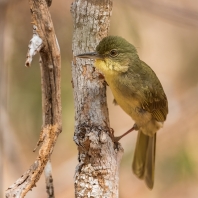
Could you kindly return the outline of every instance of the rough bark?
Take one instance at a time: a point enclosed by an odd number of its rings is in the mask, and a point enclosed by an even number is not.
[[[48,196],[48,198],[53,198],[55,197],[54,190],[53,180],[52,173],[52,167],[50,157],[45,167],[44,171],[46,187],[46,191]],[[44,87],[45,89],[44,83],[45,85],[45,80],[44,80],[45,78],[44,74],[45,72],[43,70],[44,66],[41,57],[40,59],[40,63],[41,75],[42,91],[42,112],[45,112],[46,110],[46,105],[47,107],[45,97],[45,92]],[[47,122],[45,121],[46,117],[44,113],[43,116],[44,114],[43,119],[43,123]],[[49,7],[49,3],[47,0],[47,4]]]
[[[122,156],[123,150],[120,144],[114,145],[111,138],[106,97],[106,87],[104,79],[93,66],[93,61],[76,58],[75,55],[86,52],[94,51],[100,40],[107,35],[109,28],[110,17],[112,10],[112,0],[106,0],[94,1],[92,0],[77,0],[72,3],[71,10],[74,21],[73,46],[72,46],[74,58],[72,64],[72,82],[74,90],[75,110],[75,127],[74,140],[78,146],[79,154],[79,163],[76,168],[75,179],[75,197],[95,197],[93,198],[102,197],[113,198],[118,197],[119,167],[120,161]]]
[[[30,66],[32,58],[32,56],[39,52],[41,57],[40,61],[41,71],[42,96],[43,110],[43,124],[39,140],[37,146],[42,144],[37,158],[33,164],[30,167],[14,184],[10,186],[6,192],[6,197],[24,197],[28,191],[32,189],[36,184],[40,177],[46,165],[49,160],[56,142],[58,136],[62,130],[61,111],[60,83],[60,72],[61,66],[60,55],[60,51],[50,14],[45,0],[30,0],[30,9],[32,17],[33,31],[33,37],[30,42],[29,48],[26,61],[26,66]]]

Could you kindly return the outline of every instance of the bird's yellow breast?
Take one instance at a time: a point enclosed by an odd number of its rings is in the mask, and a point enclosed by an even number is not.
[[[142,130],[144,134],[150,135],[152,136],[159,128],[158,124],[154,121],[152,123],[152,117],[151,113],[147,112],[145,112],[141,113],[141,104],[139,98],[132,93],[137,91],[132,84],[133,84],[133,79],[130,79],[130,83],[126,84],[126,83],[123,78],[124,78],[122,74],[116,70],[115,70],[113,65],[109,66],[108,67],[107,62],[106,62],[102,60],[96,60],[95,65],[95,66],[99,71],[103,73],[104,77],[110,88],[118,105],[135,121],[138,127]]]
[[[133,114],[134,110],[138,104],[137,105],[138,101],[135,99],[130,98],[132,97],[127,97],[127,94],[122,92],[124,92],[124,89],[120,88],[122,87],[121,83],[123,83],[119,80],[120,78],[120,72],[114,69],[116,67],[111,65],[113,64],[116,65],[110,61],[106,60],[107,61],[100,60],[96,60],[95,63],[95,67],[104,75],[105,79],[109,86],[111,90],[118,105],[129,115],[133,117]],[[121,67],[117,65],[117,69],[119,67]],[[108,64],[110,65],[107,65]]]

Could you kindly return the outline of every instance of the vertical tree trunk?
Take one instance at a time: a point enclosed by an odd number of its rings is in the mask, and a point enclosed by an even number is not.
[[[72,66],[72,78],[74,91],[75,107],[75,127],[74,140],[78,146],[79,154],[79,163],[76,168],[75,179],[75,197],[108,197],[106,198],[118,197],[119,166],[123,151],[120,144],[114,145],[110,137],[108,112],[106,100],[106,88],[104,80],[98,72],[94,69],[92,60],[85,60],[73,57]],[[77,0],[70,6],[74,21],[73,46],[73,52],[74,56],[78,54],[95,50],[96,46],[103,37],[107,36],[112,8],[112,0],[106,0],[94,1],[92,0]]]

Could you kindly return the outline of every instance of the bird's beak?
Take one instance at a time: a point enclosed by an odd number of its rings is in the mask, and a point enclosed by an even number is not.
[[[80,58],[89,59],[103,59],[103,57],[96,52],[91,52],[89,53],[85,53],[76,55],[76,57]]]

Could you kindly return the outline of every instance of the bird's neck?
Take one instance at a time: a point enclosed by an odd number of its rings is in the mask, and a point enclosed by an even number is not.
[[[139,69],[140,64],[141,65],[139,57],[137,56],[138,57],[133,57],[127,58],[120,62],[117,62],[110,59],[109,58],[105,59],[96,59],[95,63],[95,67],[105,76],[106,81],[108,81],[108,78],[115,78],[121,76],[125,73],[126,73],[130,71],[131,74],[132,70],[136,70],[134,72]]]

